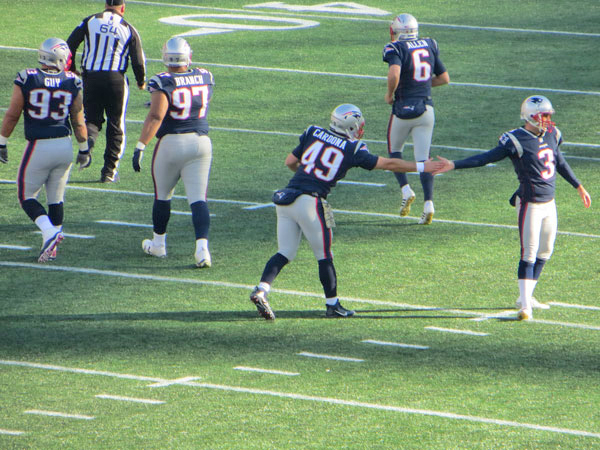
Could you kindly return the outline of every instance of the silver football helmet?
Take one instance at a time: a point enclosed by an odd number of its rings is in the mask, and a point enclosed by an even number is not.
[[[173,37],[164,44],[162,51],[162,59],[164,64],[168,67],[178,67],[189,66],[191,63],[191,59],[192,51],[190,46],[185,39],[178,37]]]
[[[346,136],[351,139],[355,140],[360,139],[363,135],[365,121],[360,110],[357,106],[350,104],[342,104],[334,109],[331,115],[330,129],[339,134]]]
[[[521,106],[521,118],[529,123],[540,131],[544,131],[551,130],[555,123],[550,120],[555,111],[549,99],[544,96],[538,95],[533,95],[524,100]]]
[[[395,17],[392,22],[390,28],[390,36],[393,41],[398,40],[410,40],[418,38],[418,23],[414,16],[410,14],[404,13]]]
[[[38,52],[38,62],[47,66],[56,68],[60,71],[69,70],[72,62],[72,54],[67,44],[64,40],[57,38],[48,38],[40,45]]]

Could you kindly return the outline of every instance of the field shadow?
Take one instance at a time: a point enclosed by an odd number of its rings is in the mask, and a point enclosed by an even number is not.
[[[0,316],[0,322],[73,322],[80,321],[85,322],[120,321],[124,322],[135,321],[167,321],[190,322],[231,322],[261,319],[255,310],[249,307],[248,311],[178,311],[168,312],[164,311],[140,313],[104,313],[82,314],[21,314]],[[430,308],[412,309],[394,309],[356,310],[356,314],[349,320],[360,319],[466,319],[480,317],[476,314],[471,315],[465,314],[440,314],[432,315],[422,314],[422,312],[433,311],[440,311],[440,308]],[[336,318],[326,317],[324,308],[317,310],[275,310],[276,319],[323,319],[332,320]],[[473,310],[470,308],[454,308],[459,309]],[[497,308],[484,308],[488,310]]]

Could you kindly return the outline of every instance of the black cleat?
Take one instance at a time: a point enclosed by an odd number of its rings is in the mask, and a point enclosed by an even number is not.
[[[257,287],[255,287],[250,296],[250,300],[254,303],[258,311],[259,315],[267,320],[275,320],[275,315],[268,302],[266,292],[265,292]]]
[[[326,316],[329,317],[350,317],[354,315],[356,311],[344,309],[338,300],[335,305],[327,305]]]

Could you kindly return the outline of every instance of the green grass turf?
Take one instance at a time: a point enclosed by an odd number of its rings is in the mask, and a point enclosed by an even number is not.
[[[470,320],[514,310],[519,245],[515,213],[507,201],[518,183],[507,160],[490,167],[448,173],[436,178],[436,213],[432,226],[416,226],[423,195],[415,174],[408,177],[418,195],[410,219],[398,218],[399,189],[391,173],[352,170],[346,180],[385,184],[381,187],[340,184],[329,198],[334,209],[366,214],[337,213],[333,247],[342,304],[358,311],[351,320],[327,320],[315,261],[305,241],[296,258],[279,276],[270,299],[278,319],[271,324],[258,317],[247,296],[276,248],[274,208],[244,209],[247,205],[268,204],[273,190],[284,186],[291,174],[282,162],[308,124],[327,125],[330,111],[341,102],[357,103],[366,117],[366,139],[373,154],[384,155],[389,107],[383,103],[386,69],[380,55],[398,2],[378,1],[368,5],[391,12],[385,17],[311,13],[278,14],[275,10],[250,10],[241,2],[180,0],[153,4],[128,1],[126,15],[142,35],[150,75],[163,70],[159,50],[166,39],[187,30],[157,20],[174,15],[244,13],[316,20],[319,27],[290,31],[238,32],[188,38],[197,61],[213,72],[217,84],[209,117],[214,154],[208,197],[212,218],[210,239],[213,267],[208,270],[193,269],[194,239],[190,216],[172,215],[168,231],[168,259],[156,259],[143,254],[140,242],[151,235],[151,229],[100,224],[99,219],[150,225],[152,202],[152,188],[148,154],[140,174],[132,172],[130,157],[145,117],[148,94],[132,89],[128,113],[128,145],[117,184],[100,185],[102,134],[90,170],[72,172],[65,205],[65,232],[96,236],[92,239],[66,238],[56,262],[42,266],[35,263],[41,238],[18,204],[15,184],[0,182],[0,244],[31,246],[27,252],[0,248],[0,449],[396,449],[600,449],[599,388],[600,303],[597,296],[600,216],[595,205],[585,211],[575,190],[563,180],[556,181],[560,233],[536,291],[538,300],[590,306],[589,310],[553,306],[529,323],[514,322],[514,311],[502,319]],[[520,101],[541,89],[598,92],[597,37],[440,27],[436,24],[596,33],[600,6],[594,1],[467,1],[403,5],[422,23],[421,33],[437,38],[453,84],[435,89],[436,121],[432,152],[455,160],[474,154],[459,148],[491,149],[502,132],[518,126]],[[37,65],[34,49],[48,36],[66,37],[84,16],[102,9],[102,1],[25,0],[3,4],[0,79],[0,108],[7,108],[16,71]],[[598,144],[597,95],[544,91],[557,109],[555,119],[568,143]],[[596,203],[598,148],[568,145],[563,148],[571,165]],[[0,167],[0,179],[14,181],[24,143],[21,123],[9,140],[9,163]],[[95,417],[88,420],[31,415],[29,410],[44,410]],[[164,401],[155,405],[96,398],[102,394]],[[363,362],[309,358],[301,352],[359,359]],[[238,366],[296,373],[292,376],[236,370]],[[420,346],[427,349],[368,344],[365,340]],[[291,69],[308,73],[255,70],[240,66]],[[172,210],[188,211],[186,200],[176,198]],[[469,335],[440,331],[429,327],[480,333]],[[160,387],[148,387],[160,380],[178,383]],[[176,5],[222,8],[197,10]],[[335,76],[331,73],[361,75],[368,78]]]

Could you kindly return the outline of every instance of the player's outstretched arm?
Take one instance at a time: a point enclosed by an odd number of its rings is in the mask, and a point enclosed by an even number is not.
[[[442,161],[436,161],[430,160],[423,162],[414,162],[401,159],[393,158],[379,157],[375,169],[388,170],[395,172],[427,172],[434,173],[442,169],[444,165]]]
[[[591,205],[591,198],[589,194],[584,187],[580,184],[577,188],[577,190],[581,198],[585,208],[589,208]]]

